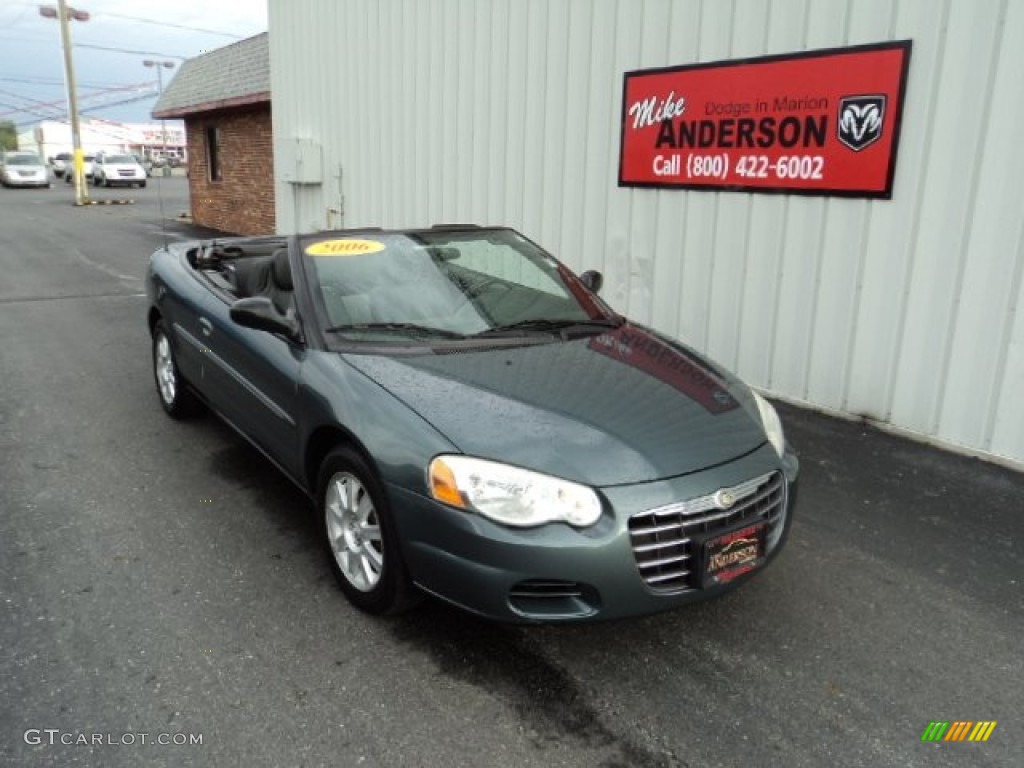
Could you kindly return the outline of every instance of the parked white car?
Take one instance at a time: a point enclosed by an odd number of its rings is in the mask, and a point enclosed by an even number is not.
[[[47,166],[39,155],[29,152],[5,152],[0,157],[0,185],[7,187],[24,186],[47,187],[51,185]]]
[[[63,178],[66,171],[73,165],[73,154],[65,152],[57,154],[51,161],[54,174],[57,178]]]
[[[90,154],[83,157],[83,174],[86,181],[92,178],[94,156]],[[73,177],[74,159],[67,160],[64,176],[65,183],[72,184]]]
[[[97,155],[93,163],[92,176],[94,185],[110,187],[114,185],[137,186],[146,187],[146,171],[134,156],[129,154],[113,155],[102,155]]]

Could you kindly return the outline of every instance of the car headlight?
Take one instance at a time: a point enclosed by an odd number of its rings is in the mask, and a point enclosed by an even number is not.
[[[757,405],[760,417],[764,430],[769,441],[775,449],[780,457],[784,456],[785,448],[785,439],[781,421],[774,407],[763,397],[756,392],[751,391]]]
[[[565,522],[577,527],[587,527],[597,522],[601,513],[601,504],[596,492],[585,486],[539,473],[486,460],[463,456],[446,455],[437,457],[430,463],[428,474],[430,493],[435,499],[451,506],[474,511],[497,522],[516,527],[538,526],[550,522]]]

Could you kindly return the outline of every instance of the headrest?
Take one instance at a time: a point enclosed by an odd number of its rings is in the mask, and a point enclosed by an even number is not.
[[[236,260],[234,269],[237,286],[240,297],[249,297],[261,295],[266,289],[270,271],[269,257],[248,257]]]
[[[279,289],[287,291],[293,291],[293,286],[292,275],[288,255],[288,249],[280,249],[272,255],[272,277],[275,284]]]

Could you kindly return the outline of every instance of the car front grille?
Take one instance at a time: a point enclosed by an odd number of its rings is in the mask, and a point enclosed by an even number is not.
[[[634,514],[629,521],[629,531],[635,559],[642,578],[649,588],[658,593],[679,593],[699,588],[701,575],[697,572],[699,555],[694,536],[728,530],[744,523],[767,522],[766,550],[770,553],[779,541],[785,517],[786,487],[782,474],[775,472],[724,490],[736,500],[728,509],[721,509],[716,499],[721,492]]]

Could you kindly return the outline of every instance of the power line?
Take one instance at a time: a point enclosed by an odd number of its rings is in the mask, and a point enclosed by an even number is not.
[[[60,100],[49,102],[41,102],[4,89],[0,89],[0,94],[4,95],[8,97],[13,97],[27,103],[21,105],[4,102],[4,106],[8,107],[13,111],[0,113],[0,118],[5,118],[11,115],[21,113],[32,114],[46,118],[50,117],[50,113],[56,113],[63,114],[64,101]],[[44,113],[39,109],[44,109],[49,111]]]
[[[51,119],[56,116],[52,110],[48,112],[44,112],[34,108],[15,105],[8,102],[0,101],[0,106],[11,108],[11,111],[0,115],[0,119],[4,119],[8,115],[12,115],[22,113],[33,115],[46,119]],[[27,122],[35,122],[35,120],[31,120]]]
[[[5,89],[0,89],[0,94],[9,97],[20,99],[30,105],[37,107],[43,107],[49,109],[53,109],[59,102],[48,103],[39,101]]]
[[[240,35],[236,33],[205,28],[148,18],[102,11],[90,14],[95,18],[106,17],[158,26],[223,36],[240,40],[252,35]],[[29,7],[37,5],[36,0],[5,0],[11,5],[19,5],[25,8],[15,19],[16,23]],[[13,26],[13,23],[6,26]],[[259,34],[255,32],[251,34]]]
[[[152,51],[144,51],[79,42],[74,42],[72,47],[77,48],[93,49],[102,51],[123,53],[135,55],[158,56],[177,59],[183,61],[191,57]],[[50,38],[17,36],[11,36],[0,33],[0,38],[4,39],[8,39],[18,43],[52,43],[54,39]]]
[[[190,57],[151,51],[144,51],[82,43],[74,43],[73,48],[82,48],[136,55],[159,56],[177,59],[183,61]]]
[[[104,110],[113,107],[146,100],[151,98],[156,94],[150,94],[131,97],[121,100],[108,103],[94,107],[87,106],[82,109],[83,114],[94,114],[101,110]]]
[[[122,94],[132,94],[135,100],[143,100],[157,96],[152,83],[142,83],[112,87],[96,93],[88,94],[82,97],[82,101],[94,103],[82,106],[94,112],[107,106],[103,99]],[[38,111],[39,107],[56,111],[63,115],[65,102],[62,98],[51,102],[40,102],[18,94],[0,89],[0,94],[6,94],[30,103],[37,107],[12,105],[8,103],[4,105],[10,107],[13,111],[4,113],[0,111],[0,118],[4,118],[19,112],[47,117],[42,113]]]
[[[0,34],[0,38],[6,39],[16,43],[52,43],[54,38],[46,37],[16,34],[15,35],[7,34]]]
[[[6,82],[48,86],[57,86],[64,87],[65,83],[63,79],[55,78],[45,78],[13,77],[4,75],[0,75],[0,82]],[[94,89],[106,89],[120,86],[120,83],[79,83],[79,87]]]
[[[6,23],[5,26],[9,28],[13,27],[19,23],[29,9],[28,7],[23,7],[21,11],[17,13],[17,14],[12,21]]]
[[[98,16],[104,16],[160,26],[224,36],[239,40],[244,39],[245,36],[232,33],[167,22],[120,14],[102,12],[93,15]]]
[[[63,80],[52,78],[34,78],[12,77],[0,76],[0,81],[7,82],[41,85],[63,85]]]

